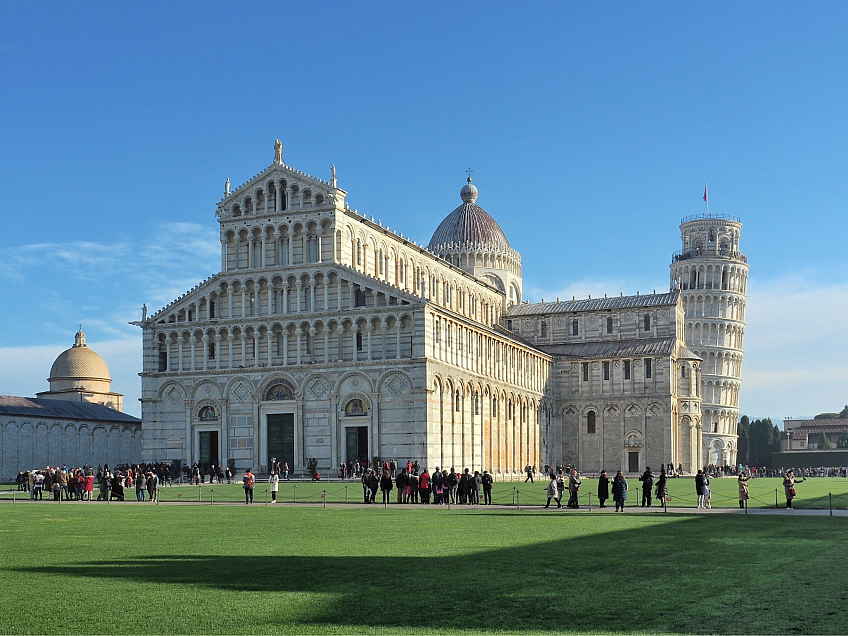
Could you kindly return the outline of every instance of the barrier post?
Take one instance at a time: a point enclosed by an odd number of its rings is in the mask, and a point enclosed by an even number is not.
[[[520,493],[517,489],[515,492],[516,503],[517,505],[517,510],[520,510]]]
[[[269,505],[268,504],[268,490],[266,487],[265,492],[265,506]]]
[[[199,483],[198,486],[198,501],[200,502],[202,501],[201,490],[202,488]]]
[[[513,487],[513,500],[512,504],[515,505],[516,503],[516,489],[517,488]]]
[[[157,507],[159,505],[160,497],[160,488],[157,487],[155,491],[156,499],[156,503]]]
[[[297,484],[294,484],[293,487],[293,503],[295,503],[297,502],[296,497],[296,490]]]
[[[13,503],[17,502],[16,501],[16,495],[14,490],[13,492]]]
[[[667,513],[667,501],[668,497],[666,496],[665,496],[662,498],[663,502],[663,509],[664,513]]]
[[[779,507],[778,504],[778,491],[779,490],[775,489],[775,507],[776,509]]]
[[[588,494],[588,508],[591,513],[591,498],[592,494],[590,491]]]
[[[832,493],[829,492],[829,516],[833,516],[832,497]]]
[[[211,489],[210,494],[210,505],[214,505],[214,489]]]
[[[324,490],[323,489],[322,494],[323,507],[326,508],[326,490]]]
[[[749,514],[748,513],[748,499],[744,500],[745,511],[745,515]]]
[[[345,488],[345,503],[348,503],[348,487],[346,483]]]

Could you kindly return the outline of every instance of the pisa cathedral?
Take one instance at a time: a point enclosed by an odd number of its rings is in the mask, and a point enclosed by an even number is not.
[[[631,474],[669,462],[690,473],[706,463],[734,463],[747,265],[738,250],[740,223],[708,217],[683,222],[683,251],[674,256],[669,293],[538,303],[522,302],[521,258],[495,220],[477,204],[478,191],[469,178],[460,193],[461,204],[443,219],[426,248],[348,207],[333,168],[326,182],[284,165],[279,147],[274,163],[231,192],[228,184],[215,212],[220,226],[221,271],[136,324],[143,329],[142,415],[144,461],[180,459],[266,470],[272,456],[303,472],[310,457],[329,473],[341,462],[360,459],[417,460],[423,465],[488,470],[501,479],[516,478],[526,464],[575,463],[585,472],[623,469]]]

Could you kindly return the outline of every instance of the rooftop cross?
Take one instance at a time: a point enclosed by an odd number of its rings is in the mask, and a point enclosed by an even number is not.
[[[469,167],[466,171],[465,171],[468,176],[468,180],[470,183],[471,179],[471,174],[473,173],[473,169]]]

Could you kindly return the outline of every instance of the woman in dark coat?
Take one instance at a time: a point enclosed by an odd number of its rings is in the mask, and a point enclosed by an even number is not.
[[[609,486],[612,480],[608,476],[606,470],[602,470],[599,476],[598,483],[598,490],[597,494],[600,502],[600,507],[602,508],[606,507],[605,502],[609,498]]]
[[[380,487],[382,494],[382,499],[384,504],[388,504],[390,492],[393,488],[393,482],[390,475],[388,471],[384,471],[382,476],[380,480]]]
[[[616,512],[620,511],[624,511],[625,502],[627,498],[628,487],[626,479],[622,471],[620,469],[613,480],[612,491],[613,498],[616,506]]]
[[[665,468],[665,466],[663,466],[656,484],[656,498],[661,505],[663,505],[668,496],[667,475]]]

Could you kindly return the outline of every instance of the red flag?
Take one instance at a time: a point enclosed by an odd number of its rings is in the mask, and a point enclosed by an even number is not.
[[[703,197],[703,199],[706,203],[708,200],[707,184],[705,184],[705,189]]]

